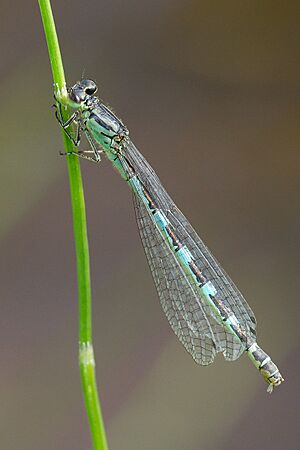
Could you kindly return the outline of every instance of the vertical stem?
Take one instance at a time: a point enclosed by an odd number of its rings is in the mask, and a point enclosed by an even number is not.
[[[79,360],[82,385],[92,438],[94,450],[108,450],[104,426],[97,389],[95,371],[95,364],[92,341],[92,323],[91,300],[90,269],[85,207],[83,187],[79,161],[80,160],[71,154],[67,159],[72,207],[75,245],[76,249],[79,307]],[[59,99],[63,99],[66,92],[65,87],[65,79],[63,65],[51,7],[50,0],[38,0],[46,38],[56,94]],[[71,142],[64,133],[62,133],[63,141],[66,152],[73,151],[73,146]]]

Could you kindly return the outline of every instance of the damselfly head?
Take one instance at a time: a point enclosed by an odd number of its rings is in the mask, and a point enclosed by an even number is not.
[[[82,103],[88,98],[94,95],[97,91],[97,87],[96,83],[92,80],[84,79],[86,80],[82,80],[69,89],[69,96],[70,100],[78,104]]]

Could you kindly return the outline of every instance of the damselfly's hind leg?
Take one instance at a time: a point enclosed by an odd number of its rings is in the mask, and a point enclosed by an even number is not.
[[[95,158],[95,154],[93,150],[82,150],[84,151],[79,150],[78,151],[62,152],[58,153],[62,156],[74,155],[79,157],[96,163],[100,163],[101,161],[100,155],[101,151],[102,150],[97,150],[97,158]],[[89,156],[89,154],[93,154],[93,156]]]
[[[84,132],[87,139],[92,150],[84,152],[85,153],[93,153],[93,157],[89,158],[92,160],[96,162],[100,162],[101,160],[100,154],[102,151],[97,148],[94,141],[92,137],[87,129],[85,129]]]

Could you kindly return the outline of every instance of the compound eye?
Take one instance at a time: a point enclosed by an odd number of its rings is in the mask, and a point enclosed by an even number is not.
[[[74,102],[80,104],[82,100],[82,91],[80,91],[77,89],[71,88],[70,92],[69,93],[69,98]]]
[[[82,80],[80,84],[81,84],[82,88],[83,88],[87,95],[93,95],[97,91],[97,87],[96,83],[92,80]]]
[[[79,101],[78,97],[76,96],[73,90],[70,90],[69,95],[69,97],[73,102],[78,103]]]

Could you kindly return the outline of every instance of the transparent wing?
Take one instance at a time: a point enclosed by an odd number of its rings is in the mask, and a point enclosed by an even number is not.
[[[179,209],[174,205],[167,215],[181,241],[187,246],[193,255],[198,266],[203,269],[204,274],[214,285],[218,292],[219,296],[227,307],[231,309],[247,333],[254,339],[256,339],[256,320],[253,312],[241,293],[203,242],[199,237],[188,221]]]
[[[214,319],[211,312],[206,310],[202,303],[198,293],[186,277],[172,252],[165,243],[139,199],[135,197],[135,208],[142,240],[148,260],[163,307],[166,313],[167,304],[172,305],[177,312],[181,311],[181,315],[177,317],[178,323],[177,327],[182,330],[179,338],[197,361],[197,362],[209,360],[199,354],[196,358],[185,342],[191,341],[196,337],[209,337],[215,346],[217,351],[223,351],[226,359],[232,360],[238,358],[244,349],[239,342],[223,329]],[[226,306],[231,309],[244,329],[252,338],[256,340],[256,320],[251,309],[238,289],[199,237],[186,218],[176,206],[163,187],[159,179],[152,168],[132,143],[128,142],[126,149],[126,157],[134,169],[139,179],[144,185],[160,208],[168,218],[180,241],[188,247],[201,271],[214,285]],[[189,326],[189,338],[185,337],[183,343],[183,329],[182,319]],[[158,283],[165,286],[166,291],[170,290],[169,298],[158,289]],[[177,273],[170,285],[170,273]],[[193,307],[197,310],[193,315],[193,320],[189,319]],[[181,304],[185,304],[185,313],[180,310],[184,308]],[[164,252],[164,259],[159,252]],[[157,247],[163,249],[158,252]],[[177,335],[175,327],[171,324]],[[205,329],[203,323],[207,324]]]
[[[212,363],[216,352],[223,352],[226,359],[233,360],[238,358],[244,349],[237,339],[215,320],[210,309],[202,302],[197,291],[185,274],[169,246],[159,231],[141,200],[133,193],[133,198],[138,227],[145,252],[156,287],[162,307],[173,330],[186,349],[198,364],[205,365]]]

